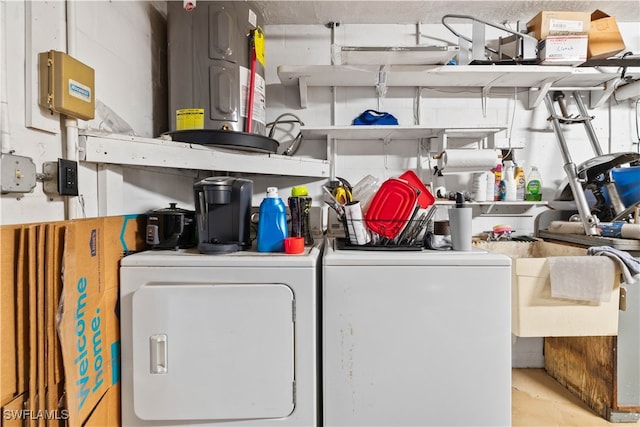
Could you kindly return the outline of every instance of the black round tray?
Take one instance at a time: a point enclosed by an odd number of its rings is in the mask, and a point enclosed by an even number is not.
[[[185,130],[166,132],[174,141],[206,145],[213,145],[228,148],[259,152],[276,153],[279,145],[278,141],[262,135],[236,131],[232,131],[205,129],[198,129],[196,130]]]

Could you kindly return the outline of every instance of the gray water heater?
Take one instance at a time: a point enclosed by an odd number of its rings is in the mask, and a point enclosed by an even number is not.
[[[263,17],[250,3],[243,1],[207,1],[197,0],[194,7],[188,7],[189,2],[167,1],[169,80],[169,115],[170,131],[190,134],[200,130],[241,132],[265,136],[265,101]],[[253,90],[253,104],[251,125],[247,127],[248,102]],[[251,84],[251,68],[255,70]],[[255,56],[251,52],[255,45]]]

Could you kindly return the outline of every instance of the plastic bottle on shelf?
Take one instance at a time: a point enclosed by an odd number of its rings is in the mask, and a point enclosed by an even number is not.
[[[516,190],[516,199],[520,201],[524,200],[525,191],[526,185],[526,180],[523,166],[516,166],[515,170]]]
[[[257,248],[259,252],[284,252],[284,240],[288,235],[288,230],[286,216],[286,207],[283,201],[278,195],[278,187],[267,187],[266,196],[260,204],[258,225],[257,230]]]
[[[487,175],[485,172],[473,173],[472,192],[472,197],[474,201],[479,202],[486,201],[487,197],[487,192],[486,194],[487,186]]]
[[[494,190],[493,192],[494,196],[493,200],[495,201],[499,201],[500,200],[500,196],[501,190],[500,192],[502,177],[502,164],[498,163],[494,169],[492,171],[494,175]]]
[[[291,197],[289,197],[288,202],[291,214],[291,237],[304,237],[305,245],[311,245],[315,242],[311,235],[310,224],[310,207],[311,209],[312,198],[308,196],[308,189],[304,186],[293,186],[291,192]]]
[[[486,201],[494,201],[495,199],[495,176],[493,171],[487,171],[483,173],[485,173],[487,177],[487,183],[486,181],[487,186],[486,195]]]
[[[515,176],[515,168],[512,162],[508,162],[508,165],[503,175],[503,180],[505,184],[505,201],[516,201],[516,194],[517,188]]]
[[[536,166],[532,166],[531,172],[529,174],[526,186],[525,193],[525,201],[542,201],[542,182],[540,174]]]

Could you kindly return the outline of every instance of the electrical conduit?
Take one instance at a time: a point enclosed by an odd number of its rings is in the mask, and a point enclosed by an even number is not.
[[[67,160],[78,162],[79,158],[78,151],[78,143],[79,139],[78,128],[78,121],[74,118],[64,116],[65,140],[65,144],[64,155]],[[75,57],[76,45],[75,29],[76,15],[75,2],[72,0],[65,1],[66,11],[66,25],[67,47],[67,54]],[[80,197],[72,196],[65,197],[66,207],[66,219],[75,219],[81,217]]]
[[[7,89],[7,82],[8,78],[7,67],[6,28],[6,22],[5,1],[0,1],[0,152],[4,154],[10,153],[13,151],[10,138],[9,121],[9,111]]]

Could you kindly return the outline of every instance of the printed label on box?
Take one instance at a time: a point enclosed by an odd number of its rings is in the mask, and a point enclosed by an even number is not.
[[[567,20],[557,19],[549,19],[549,32],[573,32],[577,33],[585,31],[584,30],[582,21]]]

